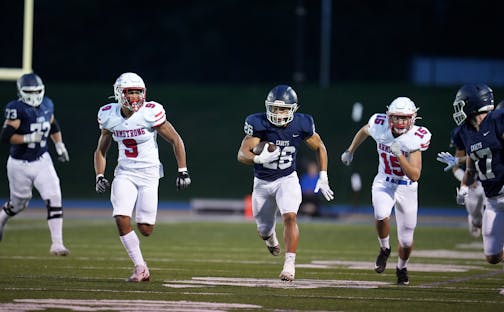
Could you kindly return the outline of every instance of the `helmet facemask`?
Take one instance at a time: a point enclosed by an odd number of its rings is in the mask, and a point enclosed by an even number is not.
[[[117,79],[114,85],[114,97],[120,104],[128,109],[133,112],[137,112],[143,105],[145,101],[146,95],[146,90],[145,85],[141,77],[134,73],[124,73]]]
[[[131,111],[136,112],[143,106],[145,99],[145,89],[137,88],[124,88],[121,94],[120,103]]]
[[[34,74],[26,74],[18,79],[17,84],[19,98],[25,103],[31,106],[36,107],[40,106],[43,100],[45,92],[45,87],[43,84],[41,78]]]
[[[286,125],[293,120],[294,114],[298,108],[298,106],[296,103],[292,104],[287,104],[283,101],[279,100],[275,100],[274,102],[265,101],[266,110],[267,118],[273,125],[281,127]]]
[[[453,118],[455,122],[458,126],[462,124],[467,118],[467,116],[463,109],[465,105],[465,101],[463,100],[457,100],[453,103],[454,109]]]
[[[389,126],[392,132],[397,135],[401,135],[407,132],[414,126],[416,119],[418,119],[417,114],[418,109],[415,105],[413,101],[406,97],[399,97],[394,100],[388,107],[387,114],[388,118]]]

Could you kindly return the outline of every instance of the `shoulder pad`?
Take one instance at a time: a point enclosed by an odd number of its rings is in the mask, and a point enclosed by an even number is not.
[[[431,136],[432,136],[430,132],[427,128],[419,126],[414,126],[411,130],[401,136],[401,142],[407,147],[410,152],[419,150],[424,151],[428,149],[430,144]]]
[[[101,129],[105,129],[110,130],[120,123],[122,118],[118,112],[118,106],[120,107],[118,103],[110,103],[101,107],[98,112],[98,121],[100,128]]]
[[[166,121],[166,116],[165,111],[162,105],[158,103],[153,101],[149,101],[144,104],[142,109],[145,120],[150,127],[154,127],[158,126],[162,124]]]

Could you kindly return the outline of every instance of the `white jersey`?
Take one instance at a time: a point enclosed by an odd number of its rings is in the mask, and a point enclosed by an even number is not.
[[[100,129],[105,129],[111,132],[113,138],[118,144],[118,167],[127,168],[146,168],[160,165],[157,141],[156,142],[157,133],[154,128],[160,125],[166,121],[166,117],[164,109],[162,105],[153,101],[144,103],[141,108],[127,119],[121,116],[121,104],[117,103],[112,103],[102,106],[98,113],[98,120]]]
[[[379,176],[385,179],[388,177],[395,180],[400,180],[411,181],[404,173],[401,168],[397,157],[391,152],[390,147],[395,140],[399,141],[402,147],[403,154],[408,158],[410,153],[418,150],[423,151],[427,150],[430,144],[431,134],[427,128],[415,125],[407,132],[396,138],[395,139],[389,126],[388,118],[386,114],[374,114],[369,120],[368,124],[370,136],[377,142],[377,150],[379,157],[379,164],[377,177]]]

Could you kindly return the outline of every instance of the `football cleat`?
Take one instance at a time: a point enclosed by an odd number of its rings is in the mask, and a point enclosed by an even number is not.
[[[278,244],[277,246],[271,247],[267,246],[268,249],[270,253],[274,256],[278,256],[280,253],[281,252],[280,247]],[[1,235],[0,237],[1,239]]]
[[[409,285],[409,281],[407,268],[406,267],[402,269],[396,268],[397,282],[398,285]]]
[[[284,263],[284,266],[282,271],[279,276],[282,281],[290,281],[288,282],[294,281],[295,275],[295,267],[294,263]]]
[[[390,248],[380,248],[380,252],[376,260],[375,267],[375,271],[378,273],[383,273],[386,267],[386,263],[391,251]]]
[[[274,233],[268,237],[263,239],[265,242],[268,250],[273,256],[277,256],[279,255],[281,251],[279,243],[276,237],[276,234]]]
[[[133,271],[133,274],[129,277],[128,282],[138,282],[149,281],[150,279],[150,274],[148,269],[146,265],[137,265]]]
[[[52,244],[50,248],[50,254],[58,256],[67,256],[71,253],[70,252],[63,244]]]

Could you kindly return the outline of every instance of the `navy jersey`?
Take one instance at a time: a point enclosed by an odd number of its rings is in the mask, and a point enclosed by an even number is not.
[[[276,144],[282,150],[278,162],[262,164],[254,164],[254,176],[263,180],[272,181],[290,174],[296,170],[296,158],[299,145],[306,139],[312,136],[315,132],[315,128],[313,119],[310,115],[299,113],[295,113],[292,121],[285,127],[279,127],[275,126],[269,122],[265,113],[256,113],[246,117],[244,128],[245,134],[252,136],[257,137],[262,141],[268,141]]]
[[[476,169],[478,173],[478,177],[481,182],[487,197],[492,197],[498,195],[504,184],[504,146],[502,137],[504,133],[504,110],[498,110],[489,113],[481,123],[478,131],[473,127],[467,124],[462,125],[460,129],[460,137],[465,147],[466,153],[474,160]]]
[[[460,130],[462,126],[458,126],[452,130],[450,134],[450,147],[453,147],[457,149],[458,150],[465,150],[464,142],[463,142],[461,137],[460,134]],[[466,168],[465,163],[460,165],[459,166],[463,171]]]
[[[15,120],[19,119],[21,122],[19,127],[15,133],[22,135],[34,132],[42,132],[43,136],[42,141],[38,143],[20,144],[11,144],[10,151],[10,156],[16,159],[32,161],[37,159],[48,150],[47,141],[51,126],[50,124],[51,118],[54,112],[54,103],[48,98],[44,96],[42,103],[37,107],[31,106],[19,100],[12,101],[8,103],[5,109],[5,118],[9,120]]]

